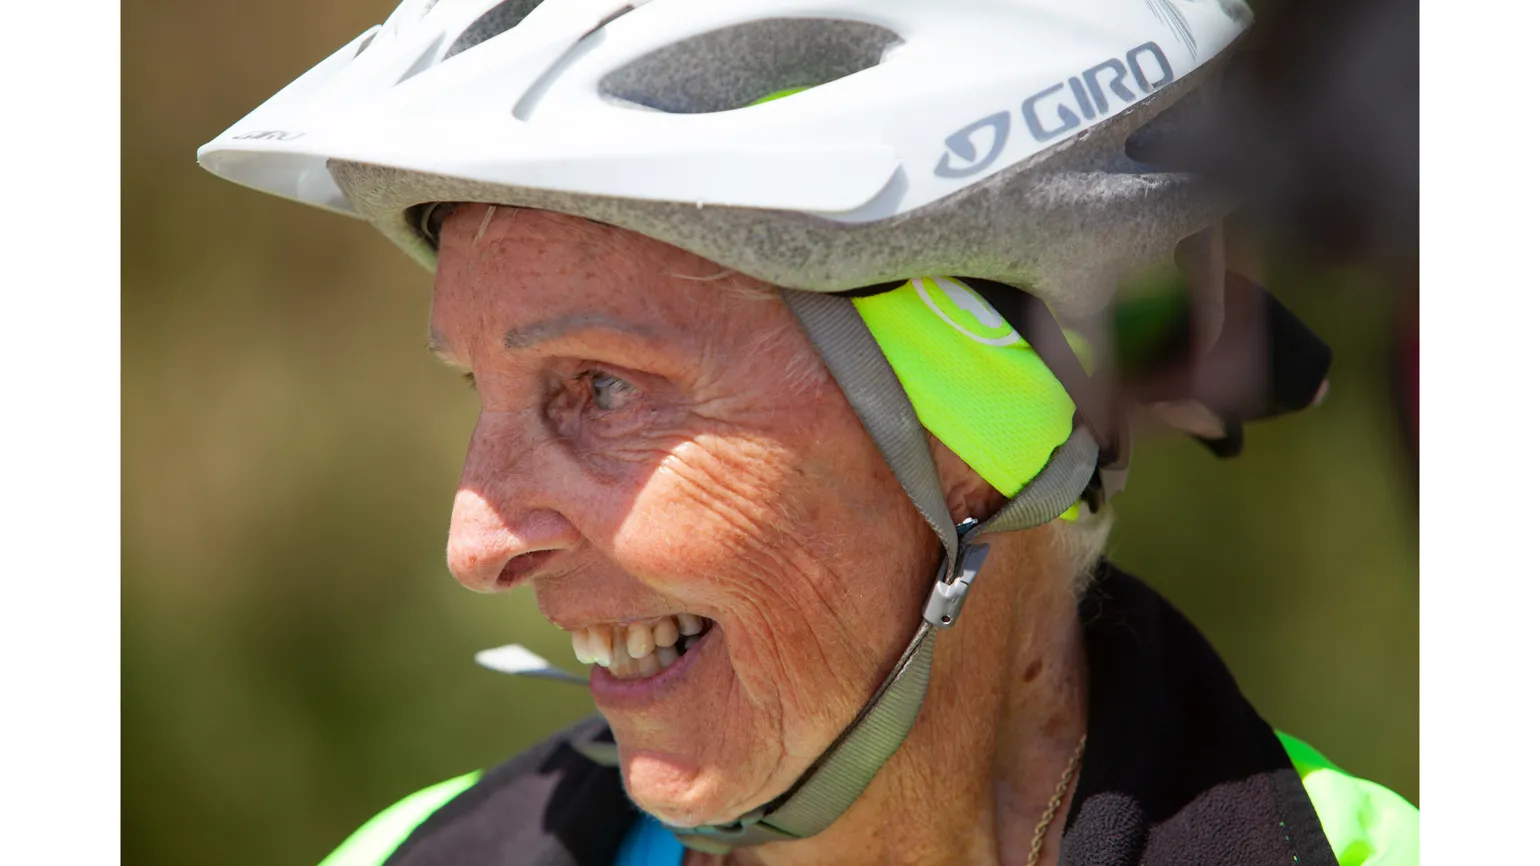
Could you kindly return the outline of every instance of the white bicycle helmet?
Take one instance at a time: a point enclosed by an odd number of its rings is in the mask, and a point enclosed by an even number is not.
[[[1250,17],[1239,0],[733,0],[407,0],[383,23],[342,48],[199,150],[199,163],[220,176],[282,196],[365,218],[430,268],[435,254],[413,219],[416,207],[430,202],[469,201],[536,207],[584,216],[648,235],[779,286],[826,292],[926,274],[964,274],[1028,288],[1060,312],[1090,311],[1104,301],[1113,275],[1169,256],[1177,241],[1215,222],[1226,208],[1185,176],[1151,169],[1124,153],[1128,138],[1207,80]],[[790,98],[751,104],[789,88],[807,88]]]
[[[726,826],[678,829],[685,843],[708,851],[814,834],[830,824],[854,801],[906,736],[924,698],[936,632],[952,625],[987,551],[978,535],[1046,524],[1093,490],[1098,498],[1115,489],[1126,450],[1116,412],[1101,400],[1054,320],[1104,310],[1123,274],[1170,258],[1177,243],[1219,222],[1229,204],[1190,175],[1150,165],[1168,131],[1200,101],[1251,14],[1238,0],[406,0],[385,21],[337,51],[198,151],[199,163],[219,176],[278,195],[368,220],[425,267],[435,266],[434,207],[449,201],[524,206],[581,216],[647,235],[789,290],[783,294],[945,551],[923,620],[907,650],[861,713],[790,791]],[[952,526],[915,403],[852,299],[942,273],[950,297],[1028,342],[1073,399],[1073,418],[1004,509],[981,523]],[[1222,301],[1224,267],[1208,262],[1203,291]]]

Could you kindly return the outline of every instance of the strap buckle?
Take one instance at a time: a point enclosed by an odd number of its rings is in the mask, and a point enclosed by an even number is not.
[[[944,629],[949,628],[956,623],[963,603],[989,552],[989,545],[970,541],[970,535],[980,525],[977,520],[970,518],[957,526],[959,549],[955,567],[943,559],[925,608],[924,620],[934,627]]]

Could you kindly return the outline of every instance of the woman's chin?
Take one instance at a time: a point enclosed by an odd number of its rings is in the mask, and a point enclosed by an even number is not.
[[[730,822],[753,806],[739,806],[725,785],[724,774],[711,770],[701,770],[696,766],[686,767],[682,761],[653,754],[643,754],[631,757],[621,763],[625,785],[629,798],[641,809],[668,825],[686,827]]]

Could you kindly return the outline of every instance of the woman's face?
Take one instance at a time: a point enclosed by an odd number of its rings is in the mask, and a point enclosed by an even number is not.
[[[583,656],[610,655],[610,669],[595,667],[590,685],[616,736],[628,792],[640,806],[671,823],[689,825],[729,820],[785,791],[855,715],[913,632],[937,545],[782,301],[739,276],[710,279],[722,269],[692,254],[626,231],[556,214],[503,208],[486,224],[487,207],[467,204],[445,219],[432,313],[433,342],[446,361],[471,373],[482,406],[453,508],[448,564],[462,584],[488,592],[530,583],[546,618],[578,638]],[[693,621],[682,613],[703,619],[703,633],[676,641],[670,632]]]

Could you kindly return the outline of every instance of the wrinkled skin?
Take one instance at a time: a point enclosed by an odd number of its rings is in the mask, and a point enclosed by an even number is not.
[[[447,220],[431,321],[455,359],[472,370],[482,407],[455,503],[449,552],[450,569],[469,587],[489,590],[529,580],[546,617],[566,628],[686,611],[709,617],[723,630],[726,651],[701,657],[689,684],[651,705],[608,715],[622,749],[628,790],[641,806],[676,824],[729,820],[782,792],[853,716],[885,671],[885,661],[918,621],[918,593],[893,593],[894,581],[924,581],[936,545],[834,383],[818,366],[788,309],[772,295],[760,300],[668,274],[709,275],[720,271],[695,257],[639,236],[540,211],[505,212],[473,243],[484,209],[468,206]],[[505,332],[553,320],[603,315],[626,329],[621,333],[596,325],[523,348],[506,349]],[[596,398],[586,371],[608,372],[635,390]]]
[[[466,204],[444,220],[432,314],[433,343],[445,360],[472,373],[482,407],[453,509],[448,564],[461,583],[485,592],[532,584],[542,614],[566,630],[688,611],[716,621],[715,644],[703,647],[685,678],[643,701],[599,702],[619,744],[627,792],[646,811],[679,826],[728,821],[784,792],[854,716],[913,633],[940,548],[784,305],[770,290],[685,252],[622,230],[563,215],[501,208],[486,222],[486,206]],[[971,671],[960,657],[968,643],[1010,659],[1015,596],[999,595],[1000,609],[938,651],[938,668],[957,667],[945,690],[975,686],[979,718],[941,720],[931,707],[885,776],[929,772],[931,728],[976,729],[978,747],[947,767],[970,774],[952,787],[961,806],[987,812],[999,786],[1017,781],[997,765],[995,723],[1009,709],[1011,675]],[[999,496],[942,449],[943,480],[956,518],[998,505]],[[968,816],[946,832],[972,834],[963,849],[1014,848]],[[1060,750],[1046,756],[1055,779],[1063,765]],[[840,836],[833,829],[814,839],[833,846]]]

